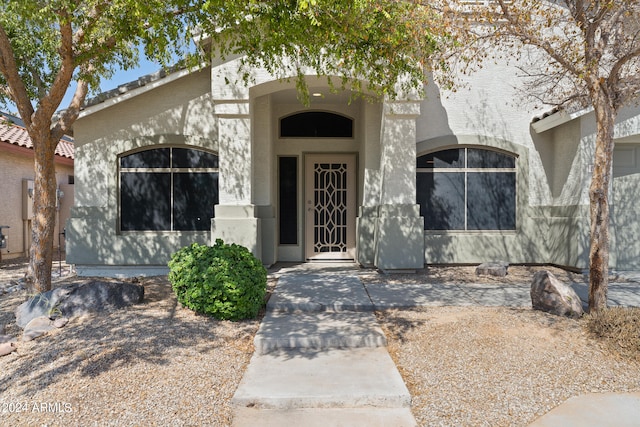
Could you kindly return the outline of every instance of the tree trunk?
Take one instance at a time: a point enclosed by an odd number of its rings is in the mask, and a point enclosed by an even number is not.
[[[590,201],[590,235],[591,239],[589,261],[589,312],[595,312],[607,308],[607,298],[609,267],[609,231],[610,217],[609,192],[611,180],[614,143],[613,139],[616,111],[607,96],[600,91],[592,98],[597,122],[597,130],[592,180],[589,191]]]
[[[37,141],[33,140],[34,152],[34,169],[35,175],[34,182],[32,232],[32,240],[27,278],[30,293],[41,293],[51,289],[51,275],[53,256],[53,249],[56,215],[56,196],[57,185],[55,171],[55,148],[58,141],[52,141],[50,135],[49,128],[36,134]]]

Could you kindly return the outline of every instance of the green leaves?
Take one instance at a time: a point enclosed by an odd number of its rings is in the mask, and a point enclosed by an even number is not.
[[[198,4],[197,0],[49,0],[5,0],[0,6],[0,24],[8,35],[12,52],[17,64],[18,72],[27,89],[29,99],[36,103],[54,90],[54,82],[62,77],[88,82],[91,89],[97,89],[101,79],[110,77],[117,68],[130,69],[138,63],[138,46],[142,44],[146,56],[165,65],[176,55],[185,56],[195,15],[184,12]],[[6,84],[6,72],[0,66],[0,84]],[[66,74],[64,67],[70,67],[71,73]]]
[[[173,255],[169,264],[170,270],[169,279],[180,303],[196,312],[227,320],[238,320],[255,317],[263,305],[266,292],[266,271],[260,262],[244,247],[234,244],[229,245],[218,239],[213,247],[195,243],[182,249]]]
[[[213,20],[203,16],[200,22],[205,33],[210,35],[216,48],[223,57],[237,54],[246,55],[241,73],[246,73],[254,66],[265,67],[271,74],[284,78],[296,78],[298,88],[307,96],[304,75],[313,74],[338,77],[330,81],[334,90],[341,90],[348,86],[353,90],[395,97],[402,91],[421,90],[425,79],[425,60],[437,49],[436,32],[430,30],[437,25],[437,16],[427,7],[411,2],[368,0],[351,1],[331,0],[301,0],[295,1],[275,0],[270,2],[238,1],[225,4],[224,11],[210,9],[212,1],[208,1],[208,13],[217,14]]]
[[[48,93],[60,73],[66,57],[63,53],[65,44],[72,46],[73,79],[88,82],[90,89],[97,90],[101,79],[110,77],[118,69],[130,69],[138,63],[138,46],[142,46],[147,57],[167,66],[174,58],[187,58],[193,29],[212,38],[216,56],[245,55],[243,73],[253,66],[262,66],[276,76],[301,78],[310,72],[321,75],[338,76],[334,89],[341,89],[350,84],[352,89],[396,96],[400,80],[405,90],[420,89],[425,79],[424,59],[437,49],[436,35],[437,18],[428,7],[412,2],[373,0],[275,0],[267,2],[254,0],[50,0],[5,0],[0,7],[0,24],[7,32],[18,64],[20,77],[27,86],[29,99],[36,102]],[[189,57],[188,64],[198,63],[201,59]],[[297,84],[304,91],[307,85],[302,81]],[[0,72],[0,85],[6,82]],[[67,24],[71,32],[65,34]],[[206,56],[210,52],[198,52]]]

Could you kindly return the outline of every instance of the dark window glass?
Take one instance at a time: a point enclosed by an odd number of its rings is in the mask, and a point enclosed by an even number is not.
[[[515,229],[516,215],[515,208],[516,204],[515,183],[516,176],[514,172],[486,173],[471,173],[467,174],[467,229],[472,230],[502,230]]]
[[[174,230],[209,230],[211,227],[211,219],[214,215],[214,205],[218,204],[218,173],[175,173],[173,181],[173,189],[174,199],[173,203],[174,223]]]
[[[417,187],[418,203],[420,206],[420,213],[424,218],[426,230],[464,230],[464,205],[465,201],[464,192],[464,173],[459,173],[417,173]]]
[[[147,150],[121,157],[121,168],[170,168],[170,148],[160,148],[158,149]]]
[[[211,226],[211,219],[214,215],[214,205],[218,203],[218,156],[200,150],[168,147],[143,151],[121,157],[121,168],[136,169],[135,171],[122,171],[120,193],[121,207],[121,231],[208,230]],[[202,172],[180,172],[183,168],[203,169]]]
[[[469,148],[467,151],[468,158],[467,163],[467,168],[515,168],[515,157],[505,154],[486,150]]]
[[[171,173],[121,173],[121,229],[125,231],[138,230],[171,230]]]
[[[421,215],[425,218],[425,230],[514,230],[516,226],[516,186],[515,157],[510,155],[487,150],[471,148],[445,150],[421,156],[416,160],[418,169],[416,177],[417,202],[420,206]],[[477,169],[511,169],[512,171],[494,171],[490,170],[478,172]]]
[[[325,112],[305,112],[292,115],[281,119],[280,124],[280,137],[320,137],[327,138],[334,137],[349,138],[353,137],[353,120],[347,117],[336,114]]]
[[[297,231],[298,227],[297,216],[297,193],[298,189],[297,184],[297,157],[279,157],[279,240],[280,244],[297,244]]]
[[[172,168],[219,168],[218,156],[214,154],[198,150],[181,148],[173,148],[173,159]]]
[[[465,164],[465,158],[464,149],[450,149],[441,151],[435,153],[431,153],[418,157],[417,162],[417,168],[426,168],[430,169],[439,168],[464,168]]]

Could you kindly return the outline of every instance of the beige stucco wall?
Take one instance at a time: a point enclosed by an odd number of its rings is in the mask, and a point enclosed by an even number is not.
[[[8,236],[8,247],[0,250],[3,259],[27,256],[31,238],[31,221],[23,221],[23,180],[33,180],[34,176],[33,158],[31,150],[19,148],[1,142],[0,153],[0,225],[9,225],[10,229],[3,229],[3,233]],[[61,200],[61,207],[57,216],[54,240],[54,247],[58,248],[58,234],[69,215],[68,208],[73,202],[73,185],[68,185],[69,179],[74,173],[72,165],[58,163],[56,165],[56,178],[59,188],[63,186],[64,196]],[[61,244],[64,248],[64,239],[61,239]]]
[[[610,255],[610,265],[617,270],[640,270],[640,211],[638,207],[640,199],[640,132],[633,136],[628,136],[617,141],[614,153],[612,196],[611,210],[612,214],[611,224],[612,228],[611,232],[612,248]]]
[[[577,117],[538,133],[531,124],[533,119],[543,113],[535,103],[523,96],[519,82],[523,82],[516,58],[505,61],[499,58],[478,71],[462,77],[461,86],[456,92],[443,91],[432,81],[426,88],[426,97],[422,105],[422,114],[417,120],[418,154],[460,144],[484,145],[518,154],[518,206],[517,231],[509,233],[425,233],[425,262],[475,263],[493,259],[502,259],[510,262],[551,263],[584,269],[588,267],[589,223],[588,207],[595,138],[595,118],[593,112],[581,112]],[[612,266],[621,269],[633,266],[629,256],[619,254],[633,254],[640,238],[640,230],[634,209],[620,209],[621,204],[636,205],[640,196],[637,192],[635,175],[614,180],[614,192],[617,198],[617,222],[632,225],[630,230],[622,231],[620,226],[612,228]],[[618,144],[634,142],[634,135],[640,134],[640,107],[632,106],[620,111],[615,131]],[[506,141],[504,146],[495,141]]]
[[[591,180],[596,133],[595,113],[589,110],[577,113],[573,118],[535,136],[539,152],[549,155],[543,161],[546,171],[550,177],[553,199],[550,206],[543,207],[545,220],[550,225],[544,241],[549,241],[547,258],[552,260],[561,259],[568,265],[586,269],[588,265],[589,241],[589,188]],[[640,269],[640,221],[636,207],[640,199],[638,188],[640,181],[640,158],[636,147],[640,142],[640,106],[629,106],[621,110],[616,121],[613,175],[610,191],[611,217],[610,240],[610,267],[619,270]]]
[[[76,153],[76,179],[77,197],[68,226],[68,241],[67,252],[68,262],[77,264],[80,275],[85,266],[92,265],[109,266],[134,266],[138,265],[165,266],[171,254],[181,247],[195,242],[209,243],[209,234],[205,232],[174,232],[168,233],[118,232],[118,155],[138,148],[160,145],[184,146],[190,145],[218,152],[217,127],[210,95],[210,76],[208,70],[180,74],[176,78],[129,93],[94,107],[90,115],[81,115],[75,125]]]
[[[279,81],[262,70],[256,70],[248,87],[238,80],[235,60],[190,74],[186,73],[160,85],[140,90],[136,97],[129,93],[92,109],[92,114],[81,117],[76,124],[77,156],[76,178],[78,197],[70,222],[70,261],[81,265],[112,266],[164,265],[175,249],[195,241],[208,243],[219,234],[249,247],[266,262],[304,260],[304,204],[298,204],[298,245],[277,245],[277,156],[298,157],[298,201],[304,200],[304,156],[313,153],[357,153],[358,170],[357,203],[359,207],[358,240],[365,266],[375,262],[374,252],[390,253],[407,242],[407,236],[415,236],[426,263],[475,263],[499,259],[514,263],[549,263],[585,269],[588,264],[588,188],[595,130],[592,112],[538,134],[530,123],[541,112],[518,91],[518,64],[498,61],[465,78],[466,86],[454,93],[444,92],[433,82],[426,86],[426,97],[421,103],[371,103],[361,100],[349,103],[346,98],[311,102],[311,106],[305,107],[293,99],[294,82]],[[156,144],[193,145],[220,153],[220,200],[211,232],[167,233],[118,233],[117,155],[130,150]],[[415,213],[415,155],[455,146],[479,146],[506,151],[517,156],[517,223],[515,232],[424,232]],[[308,109],[330,111],[354,118],[354,139],[279,139],[278,122],[281,117]],[[615,137],[630,145],[640,129],[640,109],[622,110]],[[635,203],[635,177],[618,180],[618,196],[625,194],[625,203]],[[327,89],[326,80],[311,78],[309,86]],[[384,233],[405,228],[403,238],[389,237]],[[613,255],[613,262],[620,268],[622,257]],[[629,214],[617,222],[629,224]],[[619,231],[613,238],[623,242]]]
[[[469,75],[459,76],[459,88],[455,91],[443,90],[434,82],[429,82],[425,88],[426,96],[423,102],[421,115],[417,120],[417,142],[425,141],[452,135],[470,135],[508,141],[513,144],[520,145],[529,151],[527,168],[531,185],[527,196],[529,206],[542,206],[552,204],[551,192],[543,163],[532,138],[531,122],[534,117],[542,113],[533,101],[525,96],[518,88],[519,82],[523,82],[516,59],[510,57],[509,61],[499,58],[486,63],[484,67]]]

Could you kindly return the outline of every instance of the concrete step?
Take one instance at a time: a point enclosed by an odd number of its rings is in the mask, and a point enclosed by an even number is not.
[[[233,427],[253,427],[257,426],[266,427],[298,426],[313,427],[400,427],[412,427],[418,425],[409,408],[346,408],[294,409],[282,410],[247,408],[239,408],[235,413]]]
[[[373,313],[369,312],[334,312],[294,313],[268,312],[261,323],[260,328],[254,339],[254,345],[258,354],[263,354],[282,349],[318,349],[341,348],[374,347],[386,346],[386,338]]]
[[[232,405],[238,408],[283,409],[316,408],[410,408],[411,397],[386,348],[368,348],[320,350],[283,350],[264,355],[254,355],[232,400]]]
[[[275,294],[270,299],[267,305],[267,311],[294,312],[300,311],[305,312],[336,311],[373,311],[373,305],[363,285],[356,276],[305,274],[301,275],[284,276],[279,278]]]

